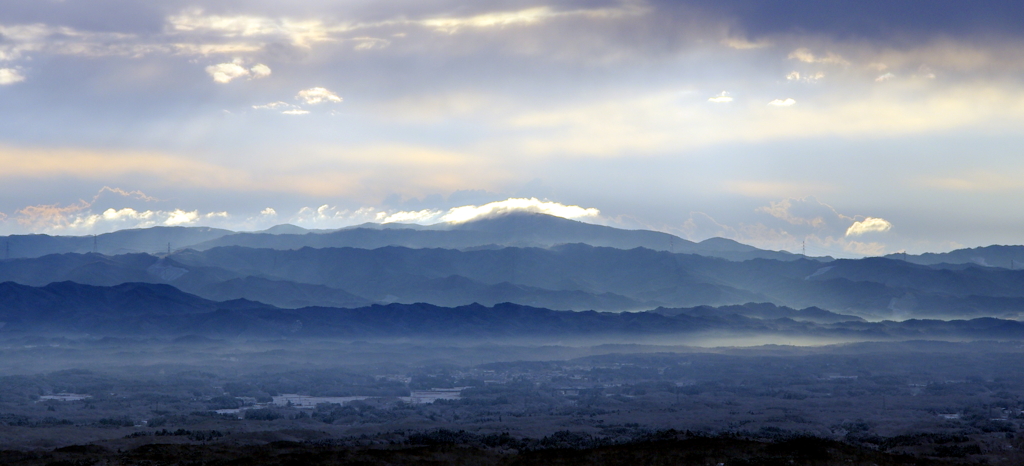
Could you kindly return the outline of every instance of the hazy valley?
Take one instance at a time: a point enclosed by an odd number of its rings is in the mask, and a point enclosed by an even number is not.
[[[178,456],[172,449],[144,453],[143,445],[210,445],[201,455],[242,457],[241,445],[275,445],[265,452],[283,461],[315,451],[323,461],[338,461],[337,455],[412,455],[407,461],[433,461],[447,446],[458,445],[469,460],[491,464],[542,462],[566,450],[635,460],[655,442],[667,459],[703,441],[708,455],[736,464],[761,458],[792,458],[807,447],[785,442],[813,441],[822,458],[870,458],[877,464],[899,464],[907,458],[935,461],[1015,461],[1024,406],[1022,370],[1024,272],[1004,267],[986,251],[948,253],[948,263],[911,256],[844,260],[764,251],[720,238],[696,243],[653,232],[620,230],[535,214],[514,214],[447,229],[375,224],[336,231],[308,231],[282,226],[263,233],[235,233],[210,229],[156,228],[80,238],[37,236],[5,237],[11,257],[0,262],[0,378],[6,388],[0,402],[0,439],[11,448],[27,451],[87,443],[94,447],[38,453],[2,452],[11,465],[110,459],[165,461]]]

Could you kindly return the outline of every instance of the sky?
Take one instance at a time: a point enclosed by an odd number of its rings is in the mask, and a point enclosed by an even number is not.
[[[538,211],[616,227],[655,229],[697,241],[718,235],[763,248],[846,257],[1024,243],[1024,5],[1019,2],[790,0],[646,1],[364,1],[0,0],[0,234],[81,235],[156,225],[198,225],[252,231],[287,222],[310,228],[335,228],[372,221],[427,223],[463,220],[507,210]]]

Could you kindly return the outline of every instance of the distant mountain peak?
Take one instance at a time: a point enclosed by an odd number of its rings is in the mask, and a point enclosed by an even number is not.
[[[306,234],[310,232],[310,230],[296,225],[290,224],[280,224],[259,232],[257,233],[274,234],[272,235],[289,234]]]

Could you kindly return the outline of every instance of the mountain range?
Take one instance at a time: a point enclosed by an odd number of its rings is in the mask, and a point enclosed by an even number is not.
[[[186,335],[226,338],[280,337],[299,338],[408,338],[486,340],[495,338],[545,340],[675,336],[686,337],[730,336],[832,339],[836,341],[930,340],[978,339],[1024,340],[1024,322],[987,318],[948,321],[919,320],[871,322],[818,309],[793,309],[761,303],[715,308],[704,307],[616,313],[558,311],[509,303],[487,307],[477,304],[454,307],[441,307],[423,303],[375,305],[351,309],[316,307],[281,309],[245,300],[218,302],[193,296],[166,285],[130,283],[109,288],[63,282],[36,287],[0,282],[0,330],[6,334],[121,335],[152,337],[178,337]]]
[[[801,257],[787,252],[763,250],[723,238],[711,238],[698,243],[665,233],[646,230],[628,230],[592,224],[536,213],[513,213],[461,223],[425,226],[398,223],[380,224],[371,223],[335,230],[309,230],[293,225],[281,225],[259,232],[240,233],[204,227],[160,227],[124,230],[92,236],[15,235],[0,238],[5,258],[32,258],[50,254],[95,252],[110,255],[133,253],[159,254],[182,249],[204,250],[225,246],[277,249],[348,247],[372,249],[390,246],[459,249],[514,247],[549,247],[563,244],[578,243],[623,249],[642,247],[654,250],[695,254],[737,260],[760,258],[791,260]]]
[[[105,244],[114,251],[154,248],[169,237],[195,246],[168,252],[111,254],[70,252],[0,260],[0,280],[36,287],[65,281],[98,286],[114,286],[126,283],[166,284],[210,301],[251,300],[283,309],[315,307],[353,308],[392,303],[426,303],[447,308],[477,303],[488,307],[507,302],[541,308],[569,310],[627,311],[704,306],[726,306],[759,302],[799,309],[814,308],[869,319],[1018,317],[1024,306],[1024,271],[969,263],[921,265],[900,256],[837,261],[762,250],[716,237],[697,244],[658,232],[621,230],[537,214],[512,214],[454,225],[424,226],[370,224],[337,231],[310,231],[283,225],[260,233],[235,233],[224,230],[169,227],[121,231],[93,238],[30,236],[6,237],[36,241],[36,253],[54,245]],[[985,251],[1013,252],[996,246]],[[426,247],[440,243],[451,247]]]

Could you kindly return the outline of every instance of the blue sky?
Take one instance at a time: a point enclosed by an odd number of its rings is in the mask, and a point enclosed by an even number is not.
[[[845,256],[947,250],[967,246],[1021,243],[1024,122],[1024,8],[1017,2],[675,1],[456,2],[452,1],[279,1],[0,0],[0,233],[84,234],[151,225],[203,225],[252,230],[287,222],[324,229],[383,219],[429,223],[451,218],[453,207],[491,206],[457,212],[488,212],[514,207],[549,212],[607,225],[661,230],[696,240],[719,235],[764,247]]]

